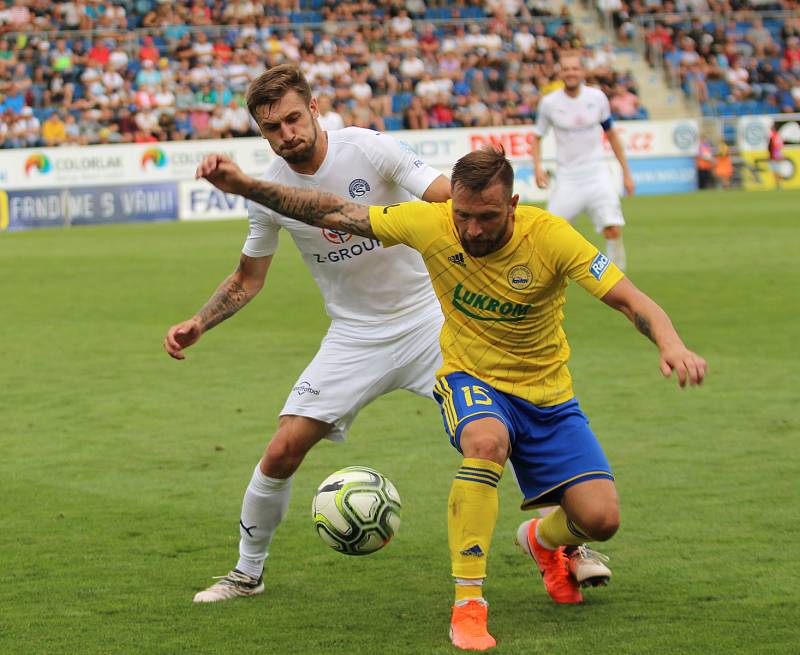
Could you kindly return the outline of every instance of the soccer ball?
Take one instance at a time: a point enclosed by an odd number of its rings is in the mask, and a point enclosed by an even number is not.
[[[316,492],[312,506],[312,516],[317,532],[325,543],[336,551],[349,555],[366,555],[383,548],[391,539],[399,528],[401,507],[400,497],[393,483],[378,472],[367,467],[353,466],[338,470],[323,481]]]

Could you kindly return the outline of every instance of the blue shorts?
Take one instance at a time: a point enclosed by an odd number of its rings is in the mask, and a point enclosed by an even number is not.
[[[522,509],[558,504],[565,490],[576,483],[597,478],[614,479],[604,453],[576,399],[548,407],[539,407],[518,397],[498,391],[481,380],[462,372],[456,372],[439,379],[434,390],[434,395],[441,408],[446,430],[454,447],[460,451],[460,436],[464,426],[474,420],[486,418],[496,418],[506,426],[511,444],[511,461],[520,488],[524,496]]]

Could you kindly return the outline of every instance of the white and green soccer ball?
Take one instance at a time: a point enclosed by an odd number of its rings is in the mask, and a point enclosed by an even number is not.
[[[324,542],[336,551],[349,555],[364,555],[372,553],[384,547],[396,533],[400,524],[401,502],[400,497],[393,483],[378,472],[367,467],[353,466],[338,470],[323,481],[315,494],[312,506],[312,516],[316,530]]]

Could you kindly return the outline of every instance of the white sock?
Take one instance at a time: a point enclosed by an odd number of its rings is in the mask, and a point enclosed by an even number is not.
[[[618,268],[624,272],[626,268],[626,255],[622,237],[615,239],[608,239],[606,242],[606,254],[610,260],[614,262]]]
[[[251,577],[257,578],[261,576],[271,541],[275,531],[285,515],[289,501],[292,477],[285,479],[279,479],[266,476],[261,472],[259,463],[256,467],[244,496],[240,521],[240,540],[239,549],[240,555],[236,568]]]

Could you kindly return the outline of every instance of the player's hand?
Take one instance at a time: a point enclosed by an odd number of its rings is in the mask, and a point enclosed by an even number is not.
[[[203,332],[199,323],[194,319],[189,319],[171,327],[169,329],[163,343],[164,348],[169,355],[175,359],[180,360],[185,359],[184,349],[192,345],[198,341]]]
[[[196,179],[205,178],[223,192],[241,195],[248,178],[233,160],[223,154],[212,154],[205,157],[196,170]]]
[[[535,178],[536,184],[538,188],[543,189],[547,188],[549,184],[549,176],[547,172],[543,169],[540,168],[535,170]]]
[[[634,195],[635,191],[635,182],[630,174],[626,174],[623,178],[623,184],[626,195]]]
[[[679,386],[684,387],[688,384],[692,386],[702,384],[707,371],[707,364],[705,359],[681,345],[661,352],[660,361],[660,368],[663,375],[668,378],[675,370],[678,380]]]

